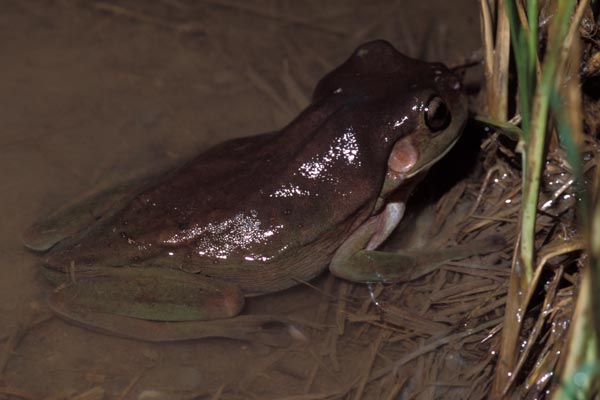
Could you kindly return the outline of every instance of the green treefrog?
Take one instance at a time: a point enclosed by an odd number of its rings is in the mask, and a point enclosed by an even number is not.
[[[430,167],[449,151],[461,134],[467,118],[467,106],[458,78],[442,64],[422,62],[405,56],[385,41],[374,41],[359,46],[349,58],[319,81],[309,106],[280,131],[226,141],[202,153],[184,165],[157,178],[117,186],[87,198],[36,223],[24,233],[25,246],[40,252],[45,275],[62,287],[53,295],[54,307],[69,319],[110,332],[120,333],[123,325],[144,321],[141,328],[133,328],[124,335],[148,339],[146,332],[130,333],[164,321],[218,321],[240,314],[246,297],[273,293],[314,278],[328,267],[335,276],[358,282],[391,282],[412,280],[426,268],[411,254],[377,251],[402,218],[408,196]],[[165,333],[163,339],[178,338],[177,334]],[[80,317],[90,311],[97,319]]]

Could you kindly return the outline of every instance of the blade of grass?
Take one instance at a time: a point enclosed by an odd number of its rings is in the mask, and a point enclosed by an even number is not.
[[[530,80],[530,87],[527,89],[532,90],[535,86],[537,57],[538,37],[538,0],[528,0],[527,3],[528,27],[528,67],[527,74]]]
[[[484,70],[486,82],[491,82],[491,78],[493,75],[494,56],[493,33],[493,20],[489,2],[487,1],[479,1],[480,9],[481,33],[484,50]]]
[[[488,103],[490,115],[494,118],[503,121],[507,119],[508,107],[508,88],[510,53],[510,35],[509,22],[506,11],[505,2],[509,3],[513,0],[497,0],[497,7],[496,34],[495,40],[494,61],[492,80],[492,85],[487,89],[491,91],[492,103]]]
[[[545,161],[544,156],[544,150],[546,141],[550,99],[553,90],[557,82],[557,72],[560,66],[566,62],[566,57],[561,57],[562,50],[576,0],[565,0],[558,3],[558,9],[551,26],[551,34],[546,55],[544,62],[540,84],[537,86],[533,104],[531,131],[529,139],[526,143],[523,159],[524,172],[523,191],[522,228],[520,262],[523,269],[522,280],[522,287],[526,287],[533,275],[533,267],[535,260],[535,221],[537,213],[537,207],[541,172]],[[571,21],[578,24],[578,21]]]
[[[510,28],[511,35],[511,40],[517,73],[518,79],[518,87],[520,106],[520,110],[522,118],[523,134],[524,140],[527,140],[530,129],[530,111],[531,103],[530,96],[533,87],[528,76],[528,58],[529,54],[527,50],[527,38],[519,22],[518,14],[515,2],[509,0],[506,4],[506,12]]]
[[[511,123],[500,121],[482,116],[477,114],[473,119],[482,123],[486,125],[491,126],[498,130],[510,139],[514,141],[518,141],[522,138],[523,132],[519,127]]]

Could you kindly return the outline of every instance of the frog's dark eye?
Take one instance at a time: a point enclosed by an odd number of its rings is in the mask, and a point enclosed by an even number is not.
[[[425,109],[425,122],[429,129],[433,132],[441,130],[445,128],[450,124],[451,118],[450,112],[448,108],[441,98],[436,96],[431,98],[428,103]]]

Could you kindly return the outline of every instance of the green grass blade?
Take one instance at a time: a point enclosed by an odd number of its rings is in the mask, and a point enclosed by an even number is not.
[[[543,64],[541,80],[537,87],[533,101],[531,130],[523,155],[523,165],[524,171],[520,261],[523,271],[521,286],[525,288],[532,278],[535,259],[535,226],[541,174],[544,163],[544,152],[546,140],[550,98],[557,82],[557,72],[561,58],[561,52],[575,4],[575,0],[565,0],[560,2],[551,27],[551,34],[545,59]]]

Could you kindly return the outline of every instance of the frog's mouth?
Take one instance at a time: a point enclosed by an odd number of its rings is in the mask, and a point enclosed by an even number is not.
[[[435,164],[450,152],[450,151],[458,141],[462,135],[456,135],[451,142],[446,145],[444,149],[440,152],[433,158],[429,159],[425,164],[418,165],[410,171],[404,174],[404,178],[408,179],[412,178],[421,173],[428,170]]]

